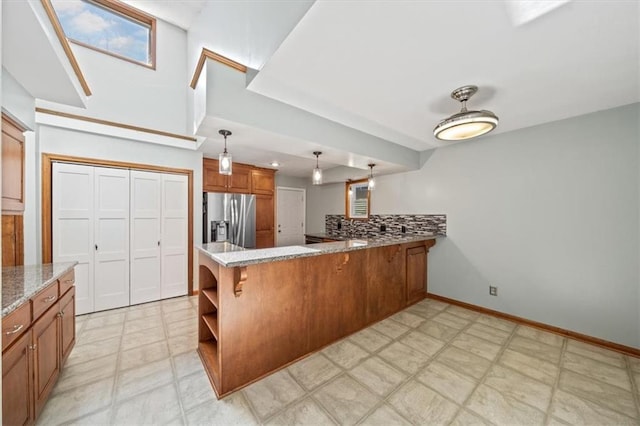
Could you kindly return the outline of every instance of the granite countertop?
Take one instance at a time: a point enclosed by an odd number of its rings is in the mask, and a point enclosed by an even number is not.
[[[223,243],[234,247],[219,251],[214,245],[221,243],[207,244],[196,247],[202,252],[221,265],[227,267],[237,267],[260,263],[270,262],[333,253],[345,252],[389,245],[422,241],[441,237],[436,235],[417,235],[408,234],[404,235],[396,235],[378,236],[373,238],[357,239],[349,239],[342,241],[304,245],[279,247],[260,249],[244,249],[228,243]]]
[[[349,239],[342,236],[333,235],[328,233],[322,232],[318,232],[316,233],[305,233],[305,236],[320,238],[325,239],[332,239],[341,241],[344,240]]]
[[[69,271],[74,268],[77,262],[63,262],[59,263],[31,265],[26,266],[2,267],[2,317],[4,317],[24,303],[31,297],[39,291],[50,284]]]

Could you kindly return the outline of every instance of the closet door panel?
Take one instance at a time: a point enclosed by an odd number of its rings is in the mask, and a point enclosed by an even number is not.
[[[94,261],[94,168],[90,166],[58,163],[54,163],[52,169],[52,222],[53,262],[67,262],[78,261],[75,271],[76,305],[77,314],[82,314],[94,311]]]
[[[131,171],[131,245],[131,281],[130,286],[131,304],[137,304],[161,299],[161,281],[160,273],[161,269],[160,248],[161,194],[162,175],[158,173],[137,171]]]
[[[162,262],[161,273],[161,294],[162,298],[174,297],[187,294],[188,289],[187,280],[188,209],[188,177],[183,175],[162,174],[162,192],[161,253]]]
[[[96,167],[94,181],[95,219],[94,223],[95,241],[95,263],[94,298],[96,311],[115,308],[129,305],[129,174],[129,170]]]

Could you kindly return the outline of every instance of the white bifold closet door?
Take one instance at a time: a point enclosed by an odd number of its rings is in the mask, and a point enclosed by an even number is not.
[[[187,294],[188,288],[187,278],[188,228],[188,179],[187,175],[167,174],[162,174],[161,229],[161,295],[163,299]]]
[[[161,236],[161,202],[162,174],[158,173],[132,170],[130,181],[131,193],[131,288],[131,304],[138,304],[161,299],[161,256],[160,252]]]
[[[71,164],[53,163],[52,178],[52,248],[53,262],[79,262],[75,268],[76,306],[76,314],[82,314],[94,311],[94,172],[94,167]]]

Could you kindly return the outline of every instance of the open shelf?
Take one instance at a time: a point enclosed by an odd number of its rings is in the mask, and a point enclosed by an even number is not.
[[[218,296],[216,287],[213,288],[203,289],[202,292],[205,297],[216,307],[217,310],[218,306]]]
[[[203,362],[204,367],[214,386],[214,390],[218,393],[219,386],[220,382],[219,377],[218,349],[215,340],[208,340],[204,341],[200,341],[198,347],[198,351]]]
[[[207,313],[209,314],[204,314],[203,313],[202,318],[213,335],[217,342],[218,338],[218,321],[217,314],[215,313]]]

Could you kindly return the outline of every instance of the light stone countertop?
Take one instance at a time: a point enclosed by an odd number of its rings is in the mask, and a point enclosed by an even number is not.
[[[4,317],[26,302],[35,294],[75,267],[78,262],[59,262],[61,263],[30,265],[26,266],[2,267],[2,317]]]
[[[298,258],[333,253],[338,253],[397,244],[416,242],[433,239],[442,237],[435,235],[388,235],[388,236],[363,239],[350,239],[342,241],[304,245],[279,247],[260,249],[246,249],[227,243],[213,243],[197,246],[200,251],[224,267],[237,267],[260,263],[288,260]]]

